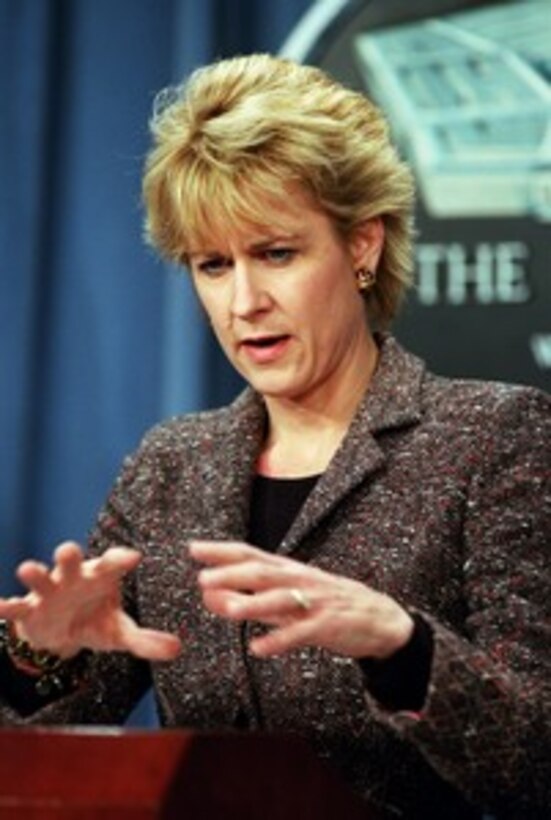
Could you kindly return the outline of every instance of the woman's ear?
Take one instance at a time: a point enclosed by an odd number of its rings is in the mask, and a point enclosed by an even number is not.
[[[359,224],[353,231],[349,240],[349,246],[354,270],[361,268],[365,268],[376,273],[384,245],[385,235],[385,230],[382,217],[375,217]]]

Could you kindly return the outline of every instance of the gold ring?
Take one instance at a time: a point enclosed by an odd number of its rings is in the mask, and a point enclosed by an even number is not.
[[[302,609],[306,611],[310,609],[312,604],[310,600],[305,593],[301,590],[296,588],[289,589],[289,591],[296,604]]]

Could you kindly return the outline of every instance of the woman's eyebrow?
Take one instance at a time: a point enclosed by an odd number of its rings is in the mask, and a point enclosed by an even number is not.
[[[249,247],[252,251],[261,250],[278,242],[290,242],[297,241],[301,238],[301,234],[288,234],[282,233],[280,234],[275,234],[265,238],[260,239],[250,244]]]

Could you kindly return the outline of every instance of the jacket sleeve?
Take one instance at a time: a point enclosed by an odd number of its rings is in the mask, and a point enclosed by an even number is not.
[[[387,712],[373,703],[378,716],[418,748],[436,771],[474,802],[504,817],[519,818],[543,817],[551,805],[551,601],[549,555],[551,536],[551,399],[533,388],[508,391],[497,412],[491,414],[478,444],[477,465],[473,470],[465,517],[463,584],[467,610],[465,635],[457,635],[427,613],[421,613],[434,630],[434,651],[427,699],[420,713]]]

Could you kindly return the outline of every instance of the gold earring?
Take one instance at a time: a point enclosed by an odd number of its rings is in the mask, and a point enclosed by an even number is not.
[[[360,292],[365,292],[371,289],[375,285],[376,279],[376,273],[373,271],[365,267],[361,267],[356,272],[356,279],[358,288]]]

